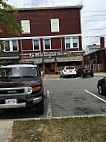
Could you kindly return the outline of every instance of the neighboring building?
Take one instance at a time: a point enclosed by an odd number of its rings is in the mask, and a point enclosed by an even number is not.
[[[94,45],[87,45],[86,49],[85,50],[85,54],[88,54],[96,51],[100,49],[100,45],[92,44]]]
[[[5,48],[3,53],[0,54],[0,59],[3,60],[14,62],[29,61],[34,61],[39,66],[42,71],[43,69],[46,73],[55,72],[56,72],[57,68],[59,68],[65,65],[70,65],[81,66],[83,63],[83,56],[82,43],[81,26],[80,11],[82,8],[82,6],[68,6],[66,7],[56,7],[34,8],[25,8],[17,9],[19,13],[20,14],[16,17],[19,24],[23,27],[23,31],[20,36],[13,35],[8,33],[8,31],[3,27],[2,27],[5,32],[1,34],[0,35],[0,40],[5,41],[5,45],[9,47],[10,48]]]
[[[100,49],[92,53],[91,53],[84,55],[84,64],[87,66],[91,66],[92,67],[94,71],[106,71],[106,54],[105,41],[104,37],[101,37],[100,40]]]

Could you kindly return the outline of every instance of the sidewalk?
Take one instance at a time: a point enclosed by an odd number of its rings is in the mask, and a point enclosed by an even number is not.
[[[2,120],[1,122],[0,120],[0,142],[9,142],[9,140],[11,137],[12,131],[13,121],[6,121]]]

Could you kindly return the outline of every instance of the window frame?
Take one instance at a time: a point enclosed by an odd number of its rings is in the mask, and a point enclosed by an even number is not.
[[[33,51],[38,51],[42,50],[41,49],[40,39],[34,39],[33,40]],[[39,43],[39,49],[37,49],[35,50],[34,45],[34,41],[37,40]]]
[[[21,26],[23,31],[23,28],[26,28],[22,26],[26,23],[23,22],[29,22],[27,23],[28,25],[28,30],[20,32],[23,34],[30,34],[31,32],[31,27],[30,20],[21,20]]]
[[[43,40],[43,44],[44,50],[51,50],[51,39],[50,38],[46,38],[44,39]],[[49,40],[50,42],[50,49],[45,49],[45,40]]]
[[[4,43],[7,41],[9,42],[9,44],[10,50],[8,51],[6,51],[6,48],[4,46],[4,52],[13,52],[19,51],[19,49],[18,40],[5,40]],[[16,41],[17,46],[17,50],[13,50],[13,41]]]
[[[56,32],[60,32],[60,22],[59,18],[54,18],[56,19],[51,19],[51,31],[52,33]],[[57,25],[58,23],[57,27],[57,30],[54,30],[54,27],[53,20],[57,20]]]
[[[77,36],[73,37],[65,37],[65,48],[66,50],[71,49],[78,49],[79,47],[79,37],[75,37]],[[70,48],[66,48],[66,39],[70,38],[68,39],[70,39]],[[72,39],[76,38],[77,40],[77,47],[73,47],[74,41],[73,43],[74,40]]]

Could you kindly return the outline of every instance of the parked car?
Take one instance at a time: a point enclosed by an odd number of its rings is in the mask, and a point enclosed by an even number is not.
[[[65,66],[61,69],[63,70],[60,70],[60,77],[72,76],[76,77],[76,70],[74,66]]]
[[[31,107],[36,106],[36,112],[39,114],[43,114],[44,112],[44,90],[40,73],[39,68],[38,70],[37,65],[31,64],[17,64],[13,65],[9,65],[1,67],[0,70],[1,75],[0,78],[0,109],[17,108]]]
[[[99,80],[98,81],[97,85],[98,93],[101,95],[106,95],[106,77],[103,78]]]
[[[93,69],[89,67],[83,67],[81,71],[81,77],[85,77],[89,75],[92,77],[94,76]]]

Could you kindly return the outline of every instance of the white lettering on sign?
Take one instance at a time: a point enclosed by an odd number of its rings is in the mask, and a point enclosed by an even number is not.
[[[53,57],[54,55],[54,57],[58,56],[69,55],[71,53],[65,52],[45,52],[43,53],[30,53],[30,58],[43,57],[43,56],[46,57]]]

